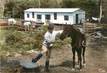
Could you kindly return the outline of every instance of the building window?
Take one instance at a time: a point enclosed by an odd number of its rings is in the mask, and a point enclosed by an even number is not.
[[[45,15],[45,19],[50,20],[50,15]]]
[[[27,14],[27,18],[29,18],[29,14]]]
[[[41,15],[37,15],[37,19],[41,19],[42,18]]]
[[[32,12],[32,18],[34,18],[34,12]]]
[[[64,20],[69,20],[69,16],[68,15],[64,15]]]
[[[54,13],[54,18],[56,21],[57,17],[57,13]]]

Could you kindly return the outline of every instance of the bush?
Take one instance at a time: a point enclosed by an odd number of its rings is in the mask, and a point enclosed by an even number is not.
[[[34,49],[38,49],[39,51],[42,46],[42,44],[45,32],[47,31],[47,26],[42,26],[38,28],[31,32],[18,31],[14,29],[6,30],[5,31],[4,38],[5,36],[5,41],[2,45],[0,42],[0,49],[1,53],[3,51],[7,52],[5,51],[12,52],[24,52],[24,53],[29,50]],[[67,38],[63,41],[59,39],[56,40],[54,44],[53,48],[59,48],[59,49],[63,47],[65,45],[71,42],[70,38]]]
[[[107,24],[103,24],[102,27],[102,34],[105,36],[107,36]]]
[[[63,41],[59,39],[56,40],[53,46],[53,48],[54,48],[58,49],[59,47],[59,49],[68,44],[72,41],[71,40],[70,38],[65,38]]]

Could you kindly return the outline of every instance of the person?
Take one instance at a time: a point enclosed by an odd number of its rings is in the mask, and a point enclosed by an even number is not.
[[[45,66],[45,70],[48,71],[49,71],[49,62],[51,51],[52,45],[53,47],[53,43],[55,40],[55,36],[53,35],[54,25],[53,24],[49,24],[48,27],[48,31],[45,33],[44,38],[43,44],[42,47],[42,51],[35,57],[37,58],[33,58],[32,61],[34,63],[35,63],[42,57],[44,53],[46,53],[46,57]]]

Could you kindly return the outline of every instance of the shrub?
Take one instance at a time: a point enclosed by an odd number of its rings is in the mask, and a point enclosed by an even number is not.
[[[63,41],[59,39],[56,40],[53,46],[53,48],[54,48],[58,49],[59,47],[59,49],[68,44],[72,41],[71,40],[70,38],[65,38]]]
[[[39,49],[39,51],[42,46],[42,44],[45,32],[47,31],[47,26],[42,26],[38,28],[31,32],[18,31],[14,29],[5,30],[5,35],[4,33],[5,41],[3,44],[0,44],[0,49],[1,53],[3,50],[4,52],[5,50],[4,55],[6,51],[10,52],[12,52],[9,54],[13,54],[11,53],[14,52],[23,52],[24,53],[28,50],[35,49]],[[61,41],[58,37],[53,46],[53,48],[59,48],[59,49],[63,47],[65,45],[71,42],[72,41],[68,38],[67,38],[63,41]]]

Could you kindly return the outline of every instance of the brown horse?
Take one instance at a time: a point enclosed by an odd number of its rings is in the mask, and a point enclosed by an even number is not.
[[[83,62],[84,65],[85,63],[85,50],[86,46],[85,48],[86,43],[86,39],[85,34],[81,33],[79,29],[76,28],[72,25],[66,25],[65,27],[64,25],[63,31],[60,37],[61,41],[62,40],[67,37],[70,37],[72,40],[71,44],[72,48],[73,58],[73,69],[75,69],[75,54],[77,51],[78,58],[78,62],[80,70],[82,67],[82,62]],[[82,60],[83,60],[84,61],[82,61]]]

